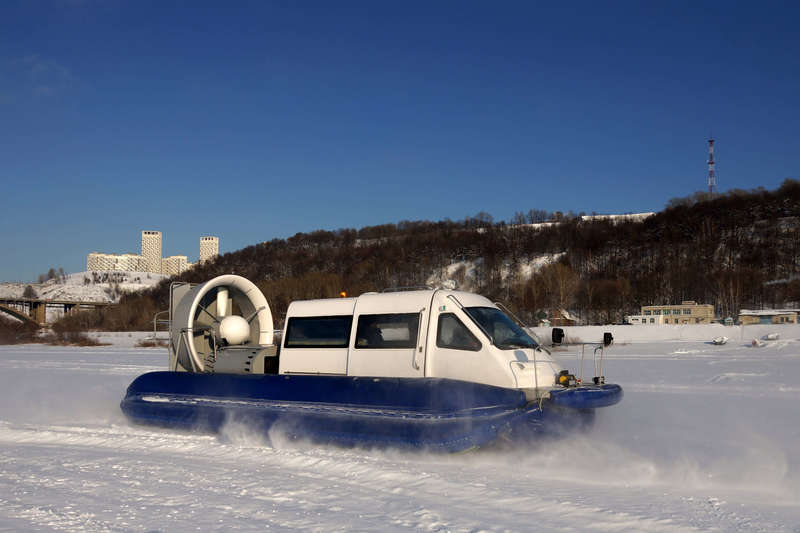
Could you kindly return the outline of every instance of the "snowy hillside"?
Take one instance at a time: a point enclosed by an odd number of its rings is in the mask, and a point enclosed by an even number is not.
[[[21,298],[27,286],[31,286],[37,298],[52,300],[115,302],[126,292],[133,292],[146,289],[155,285],[167,276],[152,273],[119,271],[90,271],[70,274],[61,281],[51,279],[43,283],[0,283],[0,297],[15,298]]]
[[[482,262],[481,258],[475,260],[454,262],[439,270],[427,278],[426,285],[436,287],[442,286],[449,288],[467,291],[475,291],[478,287],[478,267]],[[501,269],[501,279],[505,282],[513,278],[520,280],[528,280],[533,273],[537,272],[546,265],[557,262],[565,253],[561,253],[540,255],[529,261],[522,262],[513,268],[507,265]]]
[[[453,456],[428,455],[289,445],[273,434],[271,445],[240,427],[231,427],[220,437],[130,426],[118,408],[126,387],[137,374],[166,367],[166,350],[123,347],[69,348],[38,346],[0,346],[0,531],[135,532],[232,531],[399,531],[676,532],[699,531],[796,533],[800,528],[800,340],[791,332],[782,339],[758,349],[738,340],[716,347],[705,341],[643,341],[613,346],[606,354],[605,375],[625,387],[625,397],[618,406],[602,410],[592,433],[514,451],[485,451]],[[576,350],[564,349],[556,354],[572,366]]]

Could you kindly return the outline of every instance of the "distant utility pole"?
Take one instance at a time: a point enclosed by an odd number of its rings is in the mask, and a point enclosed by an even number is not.
[[[708,171],[708,193],[709,199],[713,199],[716,188],[715,166],[714,155],[714,139],[709,137],[708,142],[709,146]]]

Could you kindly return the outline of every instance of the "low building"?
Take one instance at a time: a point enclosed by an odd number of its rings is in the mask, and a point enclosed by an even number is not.
[[[87,255],[87,271],[134,271],[139,272],[146,271],[147,262],[143,256],[135,254],[109,254],[93,252]]]
[[[707,304],[698,304],[694,301],[684,301],[680,304],[647,306],[641,306],[641,316],[647,318],[649,323],[655,323],[657,321],[649,322],[650,318],[660,317],[661,323],[666,325],[673,324],[709,324],[713,322],[715,317],[713,305]]]
[[[626,315],[624,318],[624,322],[627,324],[636,325],[660,325],[664,323],[664,315]]]
[[[796,309],[751,310],[743,310],[739,311],[738,321],[741,325],[764,324],[797,324],[800,310]]]
[[[549,322],[551,326],[572,326],[577,325],[577,319],[570,314],[566,309],[552,309],[549,314]]]

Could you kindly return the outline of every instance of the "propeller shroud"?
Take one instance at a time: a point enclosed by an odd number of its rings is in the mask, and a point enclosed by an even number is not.
[[[217,277],[205,283],[192,287],[175,306],[173,311],[170,332],[171,349],[175,355],[176,364],[191,372],[210,372],[209,358],[224,341],[224,333],[236,344],[251,346],[264,346],[273,344],[273,320],[271,311],[264,295],[252,282],[240,276],[230,274]],[[231,316],[242,317],[249,326],[249,332],[242,326],[241,319],[226,320],[226,327],[219,328],[224,319]]]

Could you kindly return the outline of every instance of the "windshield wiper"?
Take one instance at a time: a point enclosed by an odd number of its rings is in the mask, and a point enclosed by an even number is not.
[[[505,347],[512,348],[516,347],[517,348],[536,348],[536,346],[531,344],[526,344],[519,342],[502,342],[495,345],[501,349]]]

